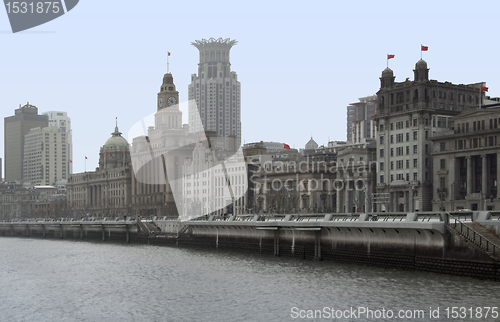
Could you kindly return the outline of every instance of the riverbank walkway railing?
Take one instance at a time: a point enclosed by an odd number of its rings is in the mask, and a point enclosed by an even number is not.
[[[471,225],[473,222],[473,218],[472,213],[468,214],[464,214],[455,216],[450,213],[448,213],[449,220],[447,224],[449,227],[477,246],[496,257],[500,257],[500,246],[496,244],[492,241],[471,227]]]

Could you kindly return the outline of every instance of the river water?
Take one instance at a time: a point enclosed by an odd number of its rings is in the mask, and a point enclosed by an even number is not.
[[[89,242],[10,238],[2,237],[0,241],[0,321],[228,321],[434,321],[500,321],[500,283],[461,277],[421,272],[386,269],[322,261],[312,261],[228,252],[187,249],[183,248]],[[488,314],[485,319],[486,307],[495,307]],[[481,312],[481,318],[476,318],[477,312]]]

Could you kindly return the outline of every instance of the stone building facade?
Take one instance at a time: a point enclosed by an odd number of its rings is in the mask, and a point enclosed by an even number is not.
[[[453,118],[453,126],[450,131],[439,133],[432,138],[433,144],[433,196],[432,205],[433,210],[456,210],[460,209],[481,210],[500,210],[500,201],[498,193],[498,181],[500,174],[500,106],[493,107],[468,110]]]
[[[101,217],[119,217],[132,214],[131,182],[132,172],[129,145],[126,139],[122,137],[117,125],[112,135],[100,149],[99,156],[99,167],[94,171],[74,174],[69,177],[67,188],[67,201],[69,209],[72,211],[71,216],[76,217],[94,216]]]
[[[433,190],[432,155],[433,144],[432,137],[437,133],[449,130],[451,118],[462,112],[478,106],[483,98],[480,91],[482,83],[466,85],[459,85],[429,79],[429,70],[425,61],[419,60],[415,65],[413,81],[396,82],[392,69],[386,68],[382,73],[380,90],[377,92],[379,107],[375,115],[378,129],[377,140],[377,159],[378,165],[377,192],[387,194],[389,201],[384,207],[379,207],[378,211],[430,211],[432,207]]]
[[[365,142],[368,139],[376,139],[376,129],[374,115],[377,109],[378,101],[376,95],[370,96],[359,98],[359,102],[351,103],[347,108],[347,141],[351,144],[357,144]]]

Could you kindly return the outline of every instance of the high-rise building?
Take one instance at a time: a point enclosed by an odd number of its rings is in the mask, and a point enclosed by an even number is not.
[[[377,105],[377,95],[359,98],[359,102],[351,103],[347,108],[347,142],[354,144],[364,143],[368,139],[375,139],[376,135],[376,129],[374,117]]]
[[[229,50],[238,42],[236,40],[211,38],[208,40],[204,39],[196,41],[192,43],[200,52],[200,61],[198,65],[198,74],[192,74],[189,89],[189,99],[196,100],[197,109],[191,108],[189,112],[189,120],[190,132],[212,131],[216,132],[219,137],[229,138],[231,136],[235,138],[236,146],[241,144],[240,82],[238,81],[236,72],[230,70]],[[228,140],[226,144],[226,148],[236,150],[235,147],[230,146],[233,140]]]
[[[24,162],[23,164],[24,156],[25,135],[33,128],[39,127],[43,128],[48,126],[48,115],[38,115],[38,108],[28,103],[27,104],[15,110],[15,115],[4,118],[4,147],[5,169],[5,181],[22,181],[24,177],[23,172]]]
[[[66,143],[67,144],[66,148],[67,148],[66,152],[67,160],[69,160],[67,170],[67,174],[71,174],[73,172],[72,165],[72,161],[73,157],[72,152],[73,152],[72,143],[72,137],[71,118],[67,116],[67,112],[57,111],[49,111],[41,114],[48,116],[48,123],[49,127],[57,126],[61,132],[65,133]]]
[[[23,180],[37,186],[42,185],[55,185],[56,181],[67,180],[70,173],[70,156],[71,136],[68,137],[68,132],[63,132],[58,126],[41,127],[31,129],[29,133],[25,136],[24,155],[24,160]]]
[[[451,125],[451,118],[466,110],[477,107],[483,98],[480,91],[481,83],[465,85],[459,85],[448,82],[440,82],[429,79],[429,70],[424,60],[419,60],[415,65],[413,81],[396,82],[392,69],[387,68],[382,72],[380,89],[377,93],[379,107],[374,116],[378,126],[377,137],[377,156],[378,166],[377,191],[381,200],[379,210],[396,211],[432,211],[432,154],[433,148],[432,138],[436,133],[447,131]]]

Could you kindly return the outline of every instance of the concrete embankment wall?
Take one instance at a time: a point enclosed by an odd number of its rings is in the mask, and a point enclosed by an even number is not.
[[[138,241],[144,239],[144,235],[139,230],[136,223],[130,222],[120,222],[114,223],[104,222],[84,222],[79,224],[68,222],[49,222],[45,223],[27,222],[11,223],[13,224],[4,223],[0,224],[0,236],[9,237],[23,237],[36,238],[59,239],[90,240],[98,240],[124,242]]]
[[[341,262],[395,268],[426,271],[491,279],[500,281],[500,264],[482,251],[451,231],[443,224],[440,229],[432,229],[433,225],[410,228],[404,226],[392,228],[372,227],[351,226],[339,227],[333,223],[329,226],[317,227],[295,227],[290,223],[274,227],[242,222],[211,222],[167,223],[157,222],[163,231],[178,233],[185,224],[189,226],[185,233],[176,241],[176,245],[221,249],[309,259],[331,260]],[[160,239],[156,243],[163,243]]]
[[[43,224],[0,224],[0,236],[97,240],[217,249],[310,259],[326,260],[394,268],[427,271],[484,278],[500,281],[500,264],[482,251],[451,231],[442,223],[424,224],[420,223],[352,222],[275,222],[205,221],[183,222],[167,220],[154,222],[161,230],[162,234],[144,234],[135,223],[105,223],[61,224],[55,223]]]

